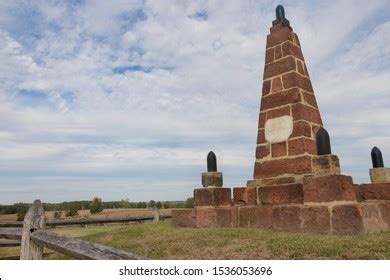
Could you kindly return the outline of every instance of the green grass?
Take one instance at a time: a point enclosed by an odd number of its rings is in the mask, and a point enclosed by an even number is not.
[[[95,242],[135,253],[154,259],[390,259],[390,232],[366,235],[342,236],[287,233],[250,228],[182,228],[173,226],[171,222],[132,224],[124,226],[94,226],[83,228],[73,227],[52,229],[58,233],[71,236],[77,236]],[[54,253],[48,256],[49,259],[65,259],[68,257]],[[0,257],[1,251],[5,248],[0,248]]]

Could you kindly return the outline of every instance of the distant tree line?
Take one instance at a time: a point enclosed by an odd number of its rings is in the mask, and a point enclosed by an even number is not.
[[[55,211],[54,218],[59,219],[64,211],[65,216],[76,216],[79,210],[90,210],[92,214],[101,212],[104,209],[129,208],[154,208],[154,207],[167,209],[170,208],[191,208],[194,206],[193,202],[193,198],[189,198],[185,201],[164,201],[164,202],[152,200],[148,202],[131,202],[127,199],[123,199],[119,201],[102,201],[100,198],[96,197],[90,201],[76,201],[57,203],[43,203],[44,211]],[[22,221],[31,204],[19,202],[11,205],[0,205],[0,214],[17,214],[18,221]]]

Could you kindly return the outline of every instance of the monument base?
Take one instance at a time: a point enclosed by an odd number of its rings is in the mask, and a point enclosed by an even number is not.
[[[292,205],[252,206],[242,206],[184,209],[180,209],[172,210],[172,216],[174,224],[178,226],[205,227],[252,227],[292,232],[330,234],[360,234],[373,233],[383,231],[390,231],[390,201],[368,201],[364,202],[353,202],[325,203],[314,205]]]
[[[291,184],[266,186],[233,188],[233,200],[230,196],[231,191],[227,188],[199,189],[195,190],[195,198],[203,203],[196,203],[194,209],[178,209],[172,210],[172,217],[174,224],[178,226],[203,227],[251,227],[271,229],[292,232],[330,234],[363,234],[384,231],[390,231],[390,183],[354,185],[351,177],[336,174],[321,176],[311,176],[305,177],[302,184]],[[199,199],[205,195],[218,197],[220,199]]]

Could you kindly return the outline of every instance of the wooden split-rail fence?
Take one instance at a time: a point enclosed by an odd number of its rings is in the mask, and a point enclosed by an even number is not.
[[[23,222],[17,223],[0,223],[0,247],[21,246],[20,255],[20,260],[38,260],[43,258],[43,252],[45,247],[76,259],[105,260],[117,260],[121,259],[138,260],[145,260],[145,257],[129,252],[90,242],[79,238],[66,236],[51,232],[45,229],[45,226],[56,226],[79,225],[95,224],[118,223],[122,223],[134,221],[138,221],[166,219],[171,216],[159,216],[158,211],[154,211],[154,215],[149,217],[135,217],[107,219],[56,221],[45,222],[44,210],[40,200],[35,200],[27,212]],[[11,257],[8,259],[15,259],[18,257]]]

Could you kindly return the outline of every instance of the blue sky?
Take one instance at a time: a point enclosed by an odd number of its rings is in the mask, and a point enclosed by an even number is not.
[[[390,4],[386,1],[296,1],[14,1],[2,0],[0,7],[0,203],[29,202],[36,198],[49,202],[88,199],[99,196],[106,200],[128,198],[132,201],[147,200],[180,200],[192,196],[193,189],[200,186],[200,173],[206,169],[205,159],[210,149],[217,153],[219,169],[224,172],[225,187],[245,186],[246,181],[252,178],[265,42],[278,3],[285,5],[286,15],[300,39],[325,127],[330,132],[333,153],[339,155],[343,174],[352,175],[356,183],[369,182],[370,150],[375,144],[382,150],[385,164],[390,162]]]

